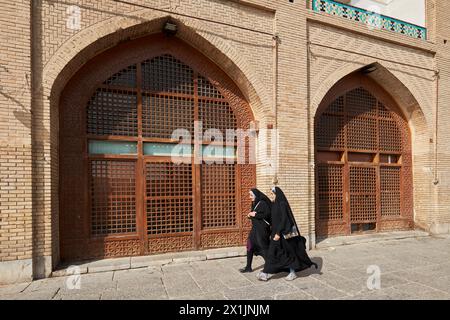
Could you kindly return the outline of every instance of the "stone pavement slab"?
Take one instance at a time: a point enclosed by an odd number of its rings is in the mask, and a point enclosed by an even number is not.
[[[106,259],[96,261],[76,262],[72,264],[60,266],[58,269],[52,272],[52,277],[60,277],[72,275],[75,266],[80,274],[123,270],[130,269],[134,269],[150,267],[162,267],[175,264],[190,263],[197,261],[215,260],[233,257],[246,256],[246,251],[245,247],[231,247],[229,248],[225,248],[211,249],[199,251],[191,251],[175,253],[170,253],[147,256],[130,257]]]
[[[60,271],[59,276],[27,283],[0,287],[0,299],[107,300],[177,299],[190,300],[214,300],[218,299],[259,300],[308,300],[325,299],[348,300],[364,300],[405,299],[403,300],[443,299],[450,300],[450,237],[433,237],[429,236],[386,240],[379,242],[365,242],[313,250],[309,252],[311,259],[319,264],[319,269],[311,268],[298,273],[298,278],[293,281],[285,281],[286,272],[276,275],[266,283],[255,278],[265,262],[261,257],[254,257],[253,272],[243,274],[238,271],[246,264],[246,258],[241,253],[230,258],[219,258],[229,254],[233,255],[230,250],[217,250],[207,253],[201,252],[191,257],[187,253],[119,259],[84,263],[79,264],[81,275],[65,275]],[[373,271],[368,270],[369,266],[374,266],[380,270],[380,288],[370,289],[366,284]],[[95,272],[85,273],[90,270]]]
[[[342,236],[329,238],[317,241],[316,248],[320,249],[330,247],[354,244],[377,242],[386,241],[414,238],[424,237],[428,237],[429,233],[421,231],[396,231],[398,232],[378,233],[364,235],[360,235]]]
[[[282,281],[270,282],[262,282],[258,285],[248,286],[240,288],[233,289],[229,289],[225,290],[224,294],[228,299],[247,300],[257,300],[261,299],[265,297],[274,297],[278,294],[291,293],[298,290],[292,285],[283,280]]]
[[[200,288],[189,273],[185,272],[186,273],[179,273],[165,274],[162,278],[163,283],[165,291],[166,291],[169,298],[174,298],[178,299],[184,296],[195,295],[199,295],[203,293]]]
[[[208,293],[212,293],[222,291],[226,289],[226,285],[217,277],[221,274],[213,271],[205,270],[193,270],[195,271],[190,271],[190,275],[195,281],[197,285],[203,292]]]
[[[27,288],[31,283],[22,283],[20,284],[8,286],[0,286],[0,300],[2,296],[12,295],[16,295],[18,294]]]
[[[274,300],[315,300],[315,298],[307,293],[302,291],[296,291],[294,292],[285,293],[277,294],[275,295]]]

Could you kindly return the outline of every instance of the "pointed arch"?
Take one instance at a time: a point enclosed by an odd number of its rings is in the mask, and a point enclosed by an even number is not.
[[[148,10],[140,10],[135,13],[134,19],[123,17],[116,17],[108,19],[80,31],[67,41],[53,54],[45,65],[43,72],[44,94],[51,99],[51,110],[56,107],[63,88],[71,78],[82,66],[101,52],[109,49],[120,43],[161,32],[163,25],[169,18],[178,24],[178,31],[176,37],[188,43],[215,63],[238,85],[252,109],[256,120],[260,121],[268,117],[273,117],[271,105],[271,97],[260,78],[250,66],[246,58],[227,42],[216,38],[212,39],[200,34],[195,30],[208,30],[207,26],[198,21],[181,20],[174,17]]]
[[[175,128],[184,128],[194,134],[194,121],[202,120],[206,129],[213,127],[219,129],[249,129],[254,115],[245,97],[233,81],[218,67],[191,46],[178,38],[156,34],[120,44],[98,55],[86,63],[70,80],[62,92],[60,104],[60,232],[62,260],[126,256],[217,247],[242,245],[247,236],[250,225],[244,214],[250,205],[246,191],[256,184],[256,168],[254,164],[229,163],[208,165],[198,164],[174,164],[167,150],[179,143],[170,136]]]
[[[378,231],[409,229],[413,227],[413,200],[411,134],[407,119],[393,98],[377,83],[362,73],[353,73],[339,81],[325,96],[318,108],[314,119],[316,178],[316,230],[318,238],[333,235],[348,235],[357,230],[372,229]]]

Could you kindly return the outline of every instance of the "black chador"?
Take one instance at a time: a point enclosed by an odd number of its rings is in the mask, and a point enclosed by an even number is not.
[[[249,216],[252,223],[252,227],[247,242],[247,266],[239,271],[243,272],[252,272],[251,263],[252,265],[253,255],[257,255],[261,256],[265,259],[267,250],[269,246],[271,207],[271,201],[266,195],[257,189],[250,189],[254,196],[254,202],[252,200],[251,211],[256,213],[254,217]]]
[[[271,209],[272,230],[270,239],[270,243],[264,268],[263,273],[270,274],[287,271],[292,272],[301,271],[314,265],[317,269],[317,264],[311,261],[306,251],[306,239],[300,235],[299,230],[297,226],[288,201],[280,188],[275,187],[273,191],[276,197]],[[297,231],[298,236],[293,236],[292,230]],[[274,240],[275,235],[279,235],[279,240]],[[292,237],[288,237],[290,233]]]

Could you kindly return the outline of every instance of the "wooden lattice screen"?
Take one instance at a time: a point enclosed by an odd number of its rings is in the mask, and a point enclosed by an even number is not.
[[[135,181],[136,165],[134,161],[108,160],[92,160],[90,169],[91,193],[90,197],[91,211],[91,231],[92,235],[124,234],[136,232],[136,200],[135,193],[136,185]]]
[[[194,121],[202,121],[203,132],[209,129],[219,129],[225,138],[227,129],[248,128],[249,118],[238,118],[245,115],[238,99],[231,101],[222,94],[219,82],[212,83],[211,78],[204,76],[171,54],[162,54],[149,59],[143,59],[111,75],[97,87],[87,104],[84,115],[68,105],[61,118],[62,126],[68,128],[62,135],[62,143],[84,146],[81,154],[71,150],[62,155],[62,211],[70,213],[72,208],[78,208],[78,217],[61,215],[64,232],[62,238],[62,260],[71,260],[98,257],[112,257],[235,245],[241,245],[247,236],[247,226],[243,224],[244,213],[248,211],[248,199],[241,199],[242,191],[239,185],[254,185],[253,167],[238,165],[236,161],[212,164],[208,162],[193,163],[194,152],[184,155],[189,161],[180,164],[171,162],[170,152],[178,143],[178,137],[171,137],[175,129],[186,129],[194,139]],[[67,179],[79,179],[78,188],[87,188],[85,193],[79,192],[78,204],[71,202],[69,194],[74,187],[65,183]],[[66,159],[86,159],[87,166],[84,177],[80,166],[71,171]],[[71,128],[74,118],[84,119],[84,126]],[[241,171],[245,169],[245,180],[242,184]],[[234,94],[231,89],[227,89],[227,95]],[[204,147],[212,141],[203,140]]]
[[[315,134],[316,154],[316,194],[317,212],[316,219],[318,236],[345,234],[358,231],[399,229],[411,226],[410,206],[402,198],[402,194],[408,195],[412,192],[410,183],[410,161],[409,136],[406,121],[390,108],[388,108],[367,89],[363,87],[356,87],[332,100],[316,120]]]
[[[318,165],[318,201],[320,220],[343,220],[343,169],[344,169],[342,165]]]
[[[351,223],[359,222],[360,223],[368,223],[375,222],[377,218],[377,210],[376,199],[377,195],[376,180],[376,167],[366,167],[350,166],[350,219]],[[400,212],[396,213],[400,215]]]
[[[149,235],[156,235],[176,233],[193,233],[193,198],[192,175],[192,166],[187,164],[159,163],[146,163],[146,203],[147,225],[147,231]]]
[[[211,228],[236,227],[237,223],[236,208],[235,165],[231,164],[213,164],[203,166],[201,171],[202,183],[202,228]]]

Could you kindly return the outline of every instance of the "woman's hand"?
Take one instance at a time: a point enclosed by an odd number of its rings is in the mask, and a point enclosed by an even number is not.
[[[255,217],[256,213],[257,212],[250,212],[248,215],[248,217]]]
[[[277,234],[276,233],[273,239],[274,241],[278,241],[280,238],[281,237]]]

